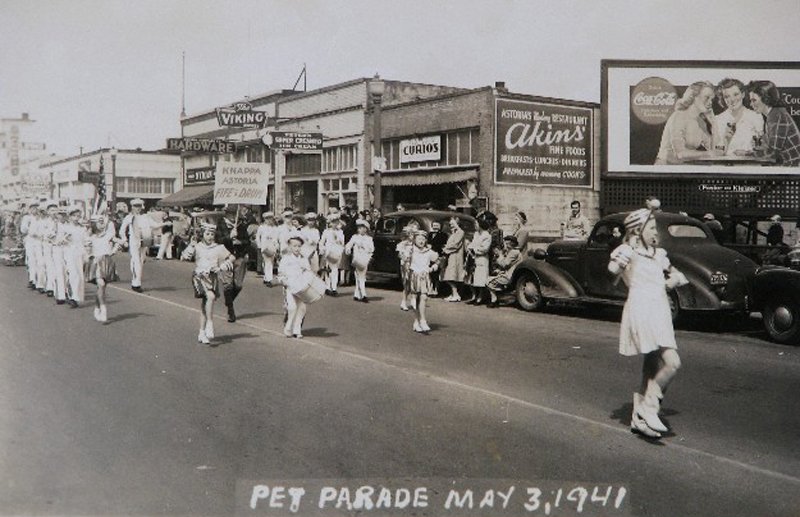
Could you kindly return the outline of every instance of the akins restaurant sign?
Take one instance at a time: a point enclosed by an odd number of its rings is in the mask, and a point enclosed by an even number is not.
[[[495,182],[499,184],[515,184],[549,186],[592,187],[592,108],[505,99],[497,99],[495,116],[496,136],[496,157]]]

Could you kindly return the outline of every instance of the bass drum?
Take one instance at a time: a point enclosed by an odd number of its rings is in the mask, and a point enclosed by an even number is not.
[[[326,289],[326,285],[320,278],[310,271],[303,273],[300,277],[290,282],[288,288],[291,293],[305,303],[312,304],[321,299],[324,295]]]

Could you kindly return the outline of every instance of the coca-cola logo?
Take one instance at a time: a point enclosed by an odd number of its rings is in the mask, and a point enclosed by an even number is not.
[[[643,80],[634,87],[631,96],[631,110],[638,119],[647,124],[655,125],[664,124],[673,111],[678,98],[676,88],[665,79],[657,77],[651,77]]]

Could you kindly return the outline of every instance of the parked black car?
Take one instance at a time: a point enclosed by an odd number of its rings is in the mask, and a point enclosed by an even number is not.
[[[470,240],[477,227],[477,223],[474,217],[458,212],[427,210],[407,210],[387,214],[378,221],[373,236],[375,251],[368,273],[368,280],[396,281],[400,279],[399,260],[396,250],[397,244],[404,238],[402,230],[412,221],[416,221],[422,230],[430,232],[433,221],[441,223],[443,232],[449,234],[449,221],[451,217],[458,217],[461,223],[460,225]]]
[[[516,267],[513,277],[518,305],[525,310],[538,310],[551,301],[574,301],[622,306],[628,293],[624,282],[615,280],[607,271],[611,251],[621,243],[621,237],[625,232],[623,223],[626,212],[606,216],[596,224],[587,241],[556,241],[545,250],[537,250]],[[655,218],[660,238],[660,246],[666,249],[671,263],[685,274],[690,283],[671,292],[670,297],[674,319],[682,311],[740,312],[744,314],[748,311],[756,264],[742,254],[719,245],[705,224],[693,218],[673,213],[656,212]]]

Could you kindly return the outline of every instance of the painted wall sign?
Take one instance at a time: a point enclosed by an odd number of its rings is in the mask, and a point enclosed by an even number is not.
[[[497,98],[495,123],[496,133],[496,157],[495,182],[499,184],[514,184],[550,186],[592,187],[592,112],[590,108]]]

